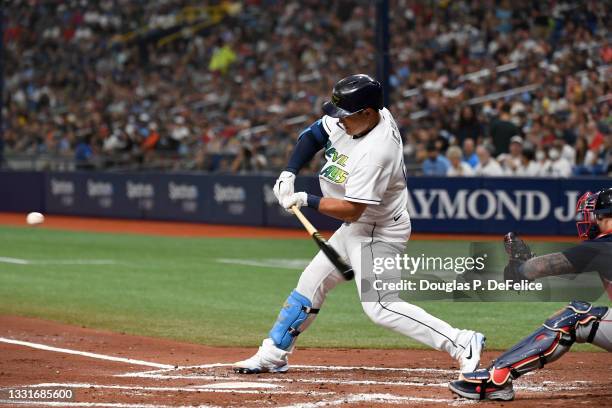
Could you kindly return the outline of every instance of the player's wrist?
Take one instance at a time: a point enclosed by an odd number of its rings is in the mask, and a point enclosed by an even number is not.
[[[311,194],[307,194],[307,198],[306,202],[308,207],[317,210],[319,209],[320,202],[322,198],[322,197],[315,195]]]

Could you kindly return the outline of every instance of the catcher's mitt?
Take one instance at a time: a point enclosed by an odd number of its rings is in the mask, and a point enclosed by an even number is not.
[[[513,232],[510,232],[504,236],[504,248],[509,257],[509,261],[504,270],[504,280],[509,280],[518,281],[527,279],[520,271],[520,267],[523,263],[532,258],[535,257],[535,253],[533,253],[527,244]]]

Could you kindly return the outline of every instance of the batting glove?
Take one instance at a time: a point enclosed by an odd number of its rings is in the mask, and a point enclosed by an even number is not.
[[[281,204],[288,212],[292,212],[290,208],[294,205],[299,208],[307,205],[307,192],[299,192],[290,195],[283,198]]]
[[[288,171],[283,171],[278,178],[273,188],[273,192],[278,201],[281,206],[283,198],[287,197],[294,194],[294,183],[296,176],[292,173]]]

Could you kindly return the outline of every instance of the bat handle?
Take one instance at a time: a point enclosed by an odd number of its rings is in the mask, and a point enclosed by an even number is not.
[[[295,205],[294,204],[291,208],[291,209],[307,231],[310,236],[311,234],[311,236],[317,232],[317,230],[303,214],[299,208]]]

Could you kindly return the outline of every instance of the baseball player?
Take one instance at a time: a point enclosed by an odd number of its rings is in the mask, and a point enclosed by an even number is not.
[[[574,342],[583,343],[590,343],[612,352],[612,311],[607,306],[594,306],[584,301],[571,301],[568,306],[550,317],[541,327],[494,360],[490,368],[461,374],[460,379],[449,384],[451,391],[466,398],[480,400],[512,400],[515,394],[513,388],[512,381],[525,373],[532,371],[558,359],[571,348]],[[584,242],[565,251],[537,257],[533,256],[528,246],[512,233],[506,235],[505,239],[506,249],[510,256],[510,260],[505,272],[506,277],[515,280],[527,279],[532,280],[546,276],[573,274],[594,271],[598,272],[609,297],[612,301],[612,187],[596,193],[586,192],[577,203],[577,211],[581,220],[577,222],[578,234]]]
[[[283,208],[307,206],[345,222],[328,241],[353,268],[358,291],[360,294],[362,272],[361,268],[362,244],[368,251],[363,255],[375,257],[383,242],[403,242],[402,253],[411,232],[411,224],[407,208],[407,190],[401,137],[392,115],[383,105],[381,84],[367,75],[352,75],[337,82],[333,89],[332,99],[323,105],[324,116],[301,133],[285,170],[280,175],[273,190]],[[288,355],[292,352],[297,336],[308,328],[319,311],[328,293],[345,279],[320,250],[300,276],[297,286],[288,297],[275,323],[256,354],[249,359],[235,363],[234,370],[239,373],[286,372],[288,368]],[[443,350],[459,361],[462,372],[471,372],[478,366],[485,339],[483,335],[470,330],[460,330],[429,314],[419,307],[402,301],[382,301],[362,303],[364,312],[375,323],[415,339],[438,350]],[[326,161],[319,174],[322,197],[302,192],[294,193],[294,181],[300,169],[321,149],[324,149]]]

